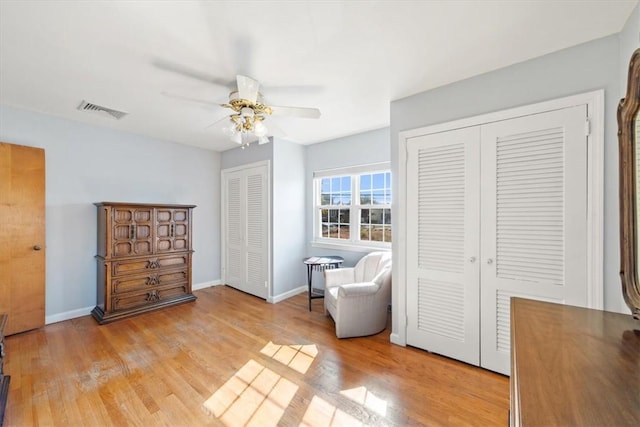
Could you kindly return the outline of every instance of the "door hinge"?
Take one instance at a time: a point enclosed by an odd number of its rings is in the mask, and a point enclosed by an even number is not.
[[[591,130],[590,121],[588,118],[585,122],[585,136],[590,136]]]

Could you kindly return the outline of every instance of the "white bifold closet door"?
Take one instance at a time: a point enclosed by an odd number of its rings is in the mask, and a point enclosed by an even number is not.
[[[478,261],[480,214],[480,127],[475,127],[437,134],[422,136],[408,142],[407,186],[407,267],[407,343],[475,365],[479,365],[479,310]]]
[[[582,306],[587,305],[587,140],[585,134],[586,109],[583,105],[474,127],[418,137],[408,142],[408,229],[417,231],[408,233],[407,340],[409,344],[506,374],[510,373],[509,297],[516,296]]]
[[[266,164],[223,173],[224,199],[224,283],[237,289],[265,299],[267,295],[268,273],[268,173]]]

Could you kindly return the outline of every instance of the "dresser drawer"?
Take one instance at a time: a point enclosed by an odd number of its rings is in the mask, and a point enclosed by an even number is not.
[[[139,259],[119,260],[111,262],[112,268],[112,276],[118,276],[135,274],[164,269],[184,268],[188,267],[190,255],[189,253],[154,257]]]
[[[150,272],[149,274],[136,276],[124,276],[112,279],[112,294],[118,294],[128,292],[144,290],[149,290],[168,285],[186,281],[188,280],[188,269],[182,270],[162,271]]]
[[[140,292],[132,292],[124,294],[120,294],[112,296],[112,310],[117,311],[158,304],[188,295],[188,282],[183,282],[174,284],[169,286],[151,289]]]

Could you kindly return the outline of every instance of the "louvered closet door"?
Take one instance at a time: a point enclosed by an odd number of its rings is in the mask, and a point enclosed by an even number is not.
[[[411,345],[477,365],[479,361],[479,283],[478,259],[479,243],[479,161],[480,135],[478,127],[413,138],[408,142],[407,189],[407,276],[407,316],[407,343]]]
[[[582,306],[587,304],[586,284],[587,276],[587,143],[584,128],[587,116],[586,105],[484,125],[481,129],[482,153],[481,304],[481,366],[508,375],[510,368],[510,297],[517,296]]]
[[[225,197],[225,206],[224,210],[225,220],[225,270],[224,279],[226,284],[240,290],[265,299],[267,295],[268,271],[268,181],[267,165],[261,165],[224,173]]]
[[[244,209],[243,197],[244,177],[242,172],[234,172],[225,175],[225,208],[224,212],[225,218],[225,283],[230,286],[237,288],[241,287],[244,268],[244,250],[243,215]]]
[[[245,229],[246,241],[246,254],[245,287],[244,291],[266,299],[267,295],[268,265],[268,201],[267,174],[266,165],[248,169],[246,176],[246,225]]]

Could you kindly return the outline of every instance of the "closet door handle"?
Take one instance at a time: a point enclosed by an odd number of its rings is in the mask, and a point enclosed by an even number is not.
[[[493,264],[493,260],[492,258],[488,258],[487,260],[487,264],[489,265]]]
[[[476,261],[476,257],[473,256],[469,258],[469,262],[472,263],[474,263]]]

